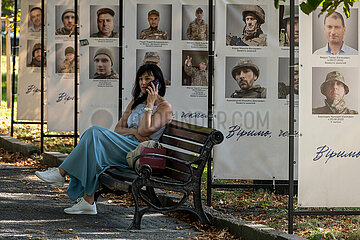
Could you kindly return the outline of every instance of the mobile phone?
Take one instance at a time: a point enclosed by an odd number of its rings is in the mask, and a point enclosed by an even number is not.
[[[161,84],[159,80],[157,79],[154,80],[148,83],[148,86],[152,87],[151,83],[153,83],[156,88],[157,83],[158,85],[158,89],[162,88],[161,87]]]

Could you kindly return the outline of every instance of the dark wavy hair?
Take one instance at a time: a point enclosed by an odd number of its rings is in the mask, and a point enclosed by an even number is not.
[[[132,92],[132,97],[133,95],[134,102],[131,108],[132,109],[133,109],[138,105],[147,99],[147,94],[142,94],[139,82],[139,78],[145,73],[152,74],[155,78],[159,80],[161,86],[158,90],[158,94],[163,97],[165,95],[166,91],[166,87],[162,71],[161,70],[157,65],[153,64],[144,64],[137,70],[134,86]]]

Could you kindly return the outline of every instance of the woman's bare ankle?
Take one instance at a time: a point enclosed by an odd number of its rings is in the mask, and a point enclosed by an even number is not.
[[[84,200],[90,204],[90,205],[94,204],[94,195],[88,196],[90,195],[84,194]]]
[[[61,176],[63,177],[67,176],[66,175],[65,169],[64,171],[63,169],[59,167],[60,168],[58,168]]]

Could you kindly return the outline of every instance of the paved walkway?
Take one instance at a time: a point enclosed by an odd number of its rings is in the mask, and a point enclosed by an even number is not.
[[[159,214],[148,214],[143,217],[142,226],[142,230],[134,231],[128,231],[127,228],[131,221],[133,214],[133,207],[127,208],[108,203],[108,199],[100,198],[97,204],[98,208],[98,215],[93,216],[89,215],[68,215],[63,213],[63,209],[73,204],[66,194],[46,185],[34,175],[34,169],[26,167],[19,167],[11,165],[0,164],[0,239],[157,239],[191,239],[197,236],[199,233],[193,230],[188,224],[176,219]]]

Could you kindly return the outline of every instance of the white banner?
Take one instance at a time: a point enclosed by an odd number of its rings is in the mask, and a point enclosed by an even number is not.
[[[300,23],[302,35],[300,56],[301,70],[301,78],[307,81],[302,81],[300,87],[302,96],[300,104],[300,130],[302,134],[299,144],[299,207],[356,207],[360,206],[359,200],[360,192],[358,188],[360,181],[358,177],[360,150],[357,144],[356,127],[359,122],[359,73],[358,38],[359,34],[358,3],[350,10],[350,19],[344,16],[341,9],[324,19],[326,14],[318,18],[319,9],[310,15],[301,14]]]
[[[96,0],[86,0],[81,2],[80,8],[81,12],[80,39],[81,44],[80,49],[81,62],[80,83],[80,132],[82,133],[91,126],[96,125],[108,128],[113,130],[118,121],[119,103],[119,65],[122,64],[119,60],[119,23],[120,9],[117,0],[111,0],[100,1]]]
[[[17,120],[41,120],[41,13],[41,6],[38,0],[25,0],[21,2],[21,10],[22,8],[20,23],[20,34],[19,57],[19,71],[18,76],[17,99]],[[46,40],[45,42],[44,49],[46,49]],[[46,30],[45,35],[46,37]]]
[[[223,132],[225,139],[221,145],[216,147],[214,155],[214,169],[213,178],[218,179],[249,179],[272,180],[288,180],[288,163],[289,151],[288,137],[289,82],[289,62],[288,31],[286,27],[289,6],[281,6],[279,10],[275,9],[272,1],[262,0],[232,1],[220,0],[216,1],[215,22],[216,35],[215,40],[215,128]],[[257,30],[255,21],[262,24]],[[296,99],[296,120],[298,117]],[[297,93],[294,98],[298,99]]]
[[[48,115],[47,128],[48,131],[72,131],[75,129],[74,124],[74,88],[75,84],[74,80],[75,66],[75,56],[76,56],[74,48],[74,35],[73,33],[75,21],[74,1],[70,0],[52,0],[48,2],[47,13],[48,22],[47,27],[48,32],[47,39],[48,43],[47,50],[47,75],[48,97],[47,111]]]
[[[143,64],[151,62],[157,64],[162,69],[167,85],[166,98],[172,105],[174,112],[174,119],[200,125],[207,126],[208,64],[208,46],[207,42],[208,36],[208,25],[209,21],[208,10],[208,1],[204,0],[198,1],[177,1],[173,0],[169,1],[151,1],[151,5],[141,1],[132,1],[125,1],[125,33],[124,77],[125,81],[123,81],[124,93],[123,110],[132,99],[131,92],[135,79],[137,69]],[[200,21],[202,25],[198,29],[193,26],[196,14],[201,14]],[[155,34],[150,29],[150,24],[155,20],[154,26],[159,29]]]

